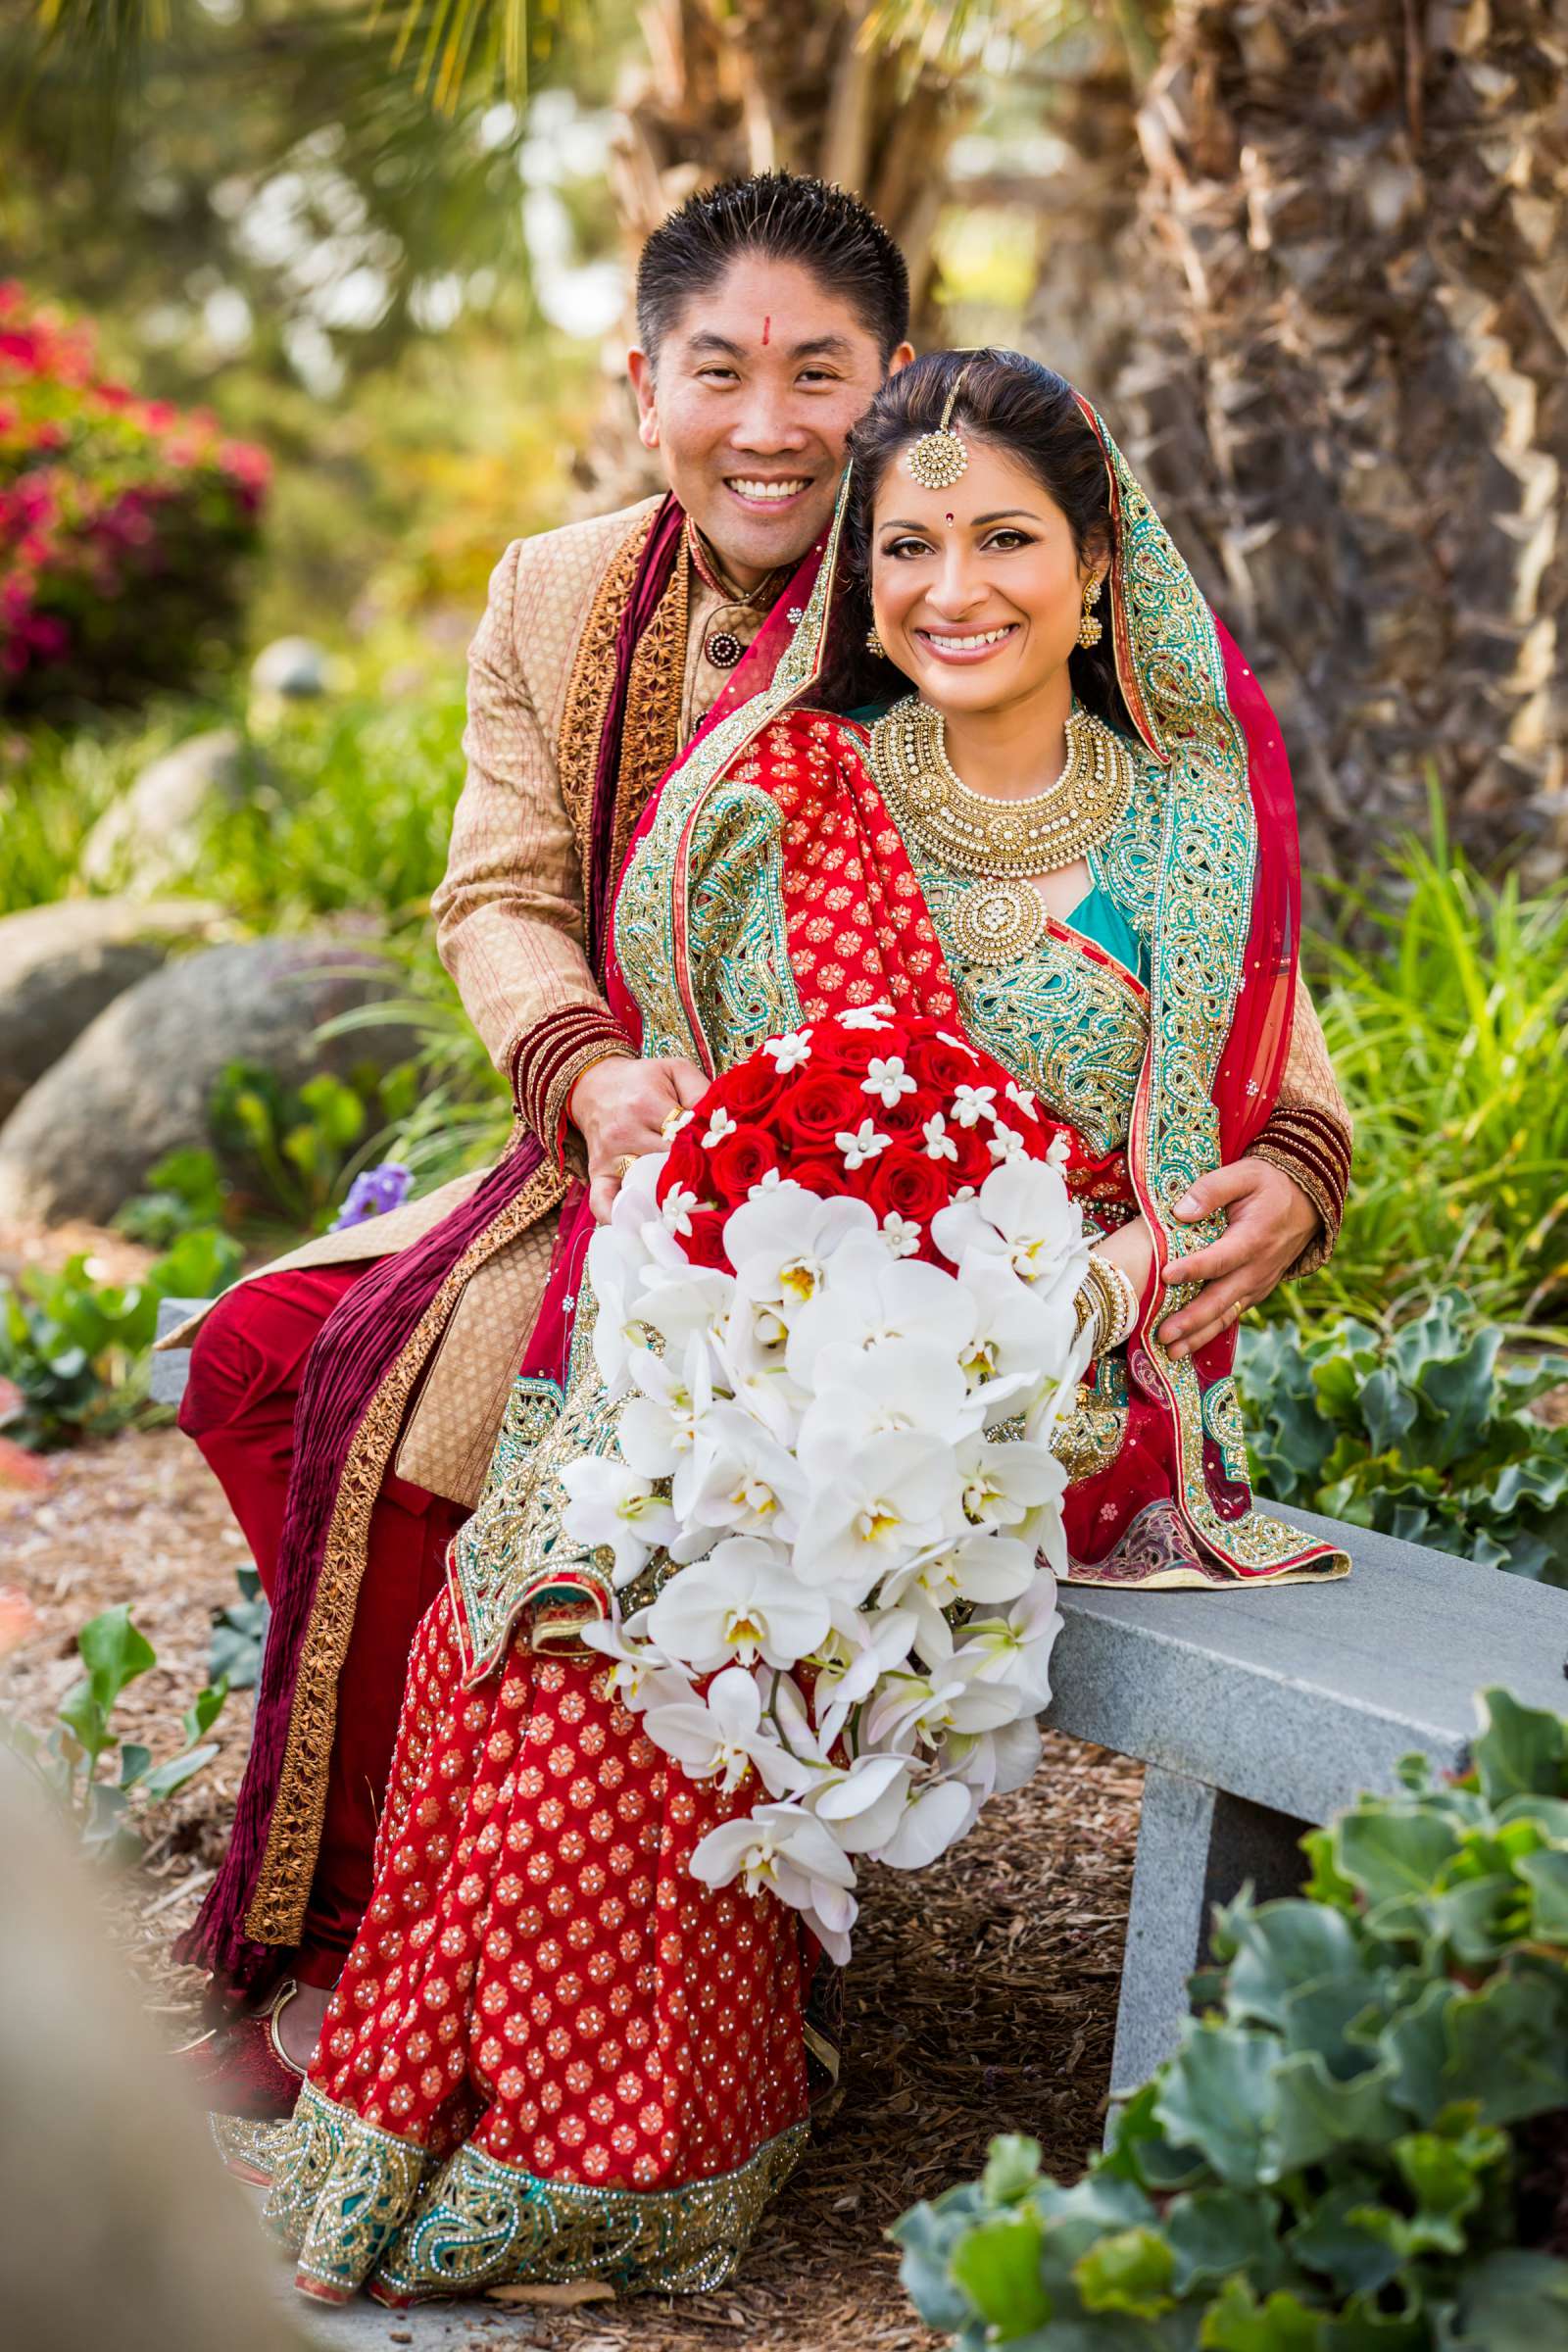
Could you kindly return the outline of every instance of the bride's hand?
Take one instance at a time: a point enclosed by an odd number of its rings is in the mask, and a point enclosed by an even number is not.
[[[1141,1299],[1153,1262],[1153,1247],[1147,1220],[1140,1214],[1093,1245],[1095,1252],[1115,1265],[1130,1278]]]
[[[588,1155],[591,1210],[597,1222],[607,1221],[624,1171],[622,1161],[664,1147],[663,1123],[673,1109],[693,1105],[707,1090],[709,1081],[693,1061],[679,1057],[643,1059],[615,1054],[591,1064],[577,1080],[568,1099],[567,1115],[583,1136]]]

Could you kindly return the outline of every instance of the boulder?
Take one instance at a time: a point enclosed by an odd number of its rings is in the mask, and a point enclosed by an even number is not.
[[[33,1082],[51,1067],[96,1016],[123,991],[162,966],[176,943],[212,937],[221,917],[218,908],[193,900],[143,901],[113,897],[68,900],[0,917],[0,1120],[7,1116]]]
[[[126,793],[109,807],[88,835],[79,862],[80,877],[93,887],[121,885],[138,892],[160,889],[190,874],[199,862],[206,830],[216,814],[244,804],[260,770],[257,757],[234,728],[224,727],[193,735],[140,772]]]
[[[368,1062],[382,1070],[411,1057],[418,1036],[403,1023],[362,1030],[322,1043],[314,1035],[320,1024],[352,1007],[397,992],[397,983],[371,946],[337,935],[308,935],[219,946],[173,961],[119,996],[27,1093],[0,1130],[0,1215],[57,1221],[76,1217],[106,1224],[126,1199],[143,1189],[152,1166],[175,1149],[210,1147],[209,1104],[215,1084],[229,1062],[260,1063],[290,1089],[322,1070],[344,1077]]]
[[[327,655],[318,644],[305,636],[287,636],[270,642],[255,659],[250,673],[252,688],[265,699],[307,700],[324,695],[329,685],[330,666]]]

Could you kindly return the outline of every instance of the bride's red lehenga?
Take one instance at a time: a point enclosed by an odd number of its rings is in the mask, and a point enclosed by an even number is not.
[[[473,2291],[502,2279],[607,2278],[620,2287],[695,2288],[719,2282],[805,2141],[808,2108],[802,2015],[811,1961],[793,1915],[775,1901],[707,1888],[686,1868],[694,1844],[737,1806],[670,1767],[608,1687],[604,1663],[513,1651],[500,1676],[465,1692],[451,1596],[442,1595],[417,1636],[377,1855],[375,1894],[331,2004],[268,2213],[299,2249],[298,2285],[318,2298],[340,2302],[364,2283],[384,2303]]]

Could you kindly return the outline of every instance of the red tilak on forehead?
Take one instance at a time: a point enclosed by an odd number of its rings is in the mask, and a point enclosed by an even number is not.
[[[769,343],[770,334],[771,315],[767,315],[764,319],[761,341],[764,348]]]

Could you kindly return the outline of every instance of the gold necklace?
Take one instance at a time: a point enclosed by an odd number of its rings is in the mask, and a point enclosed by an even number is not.
[[[974,792],[957,777],[946,751],[944,714],[912,695],[896,705],[872,728],[869,765],[896,820],[937,861],[982,885],[964,893],[953,917],[956,945],[969,959],[993,965],[1014,960],[1035,946],[1045,931],[1048,911],[1031,878],[1066,866],[1108,839],[1125,812],[1134,787],[1134,765],[1128,747],[1112,729],[1075,704],[1066,723],[1067,760],[1060,775],[1044,792],[1007,803]]]

